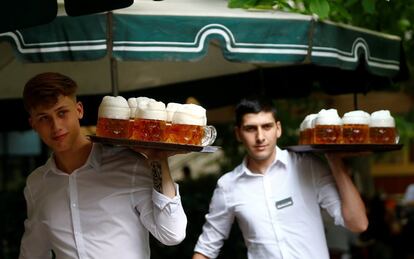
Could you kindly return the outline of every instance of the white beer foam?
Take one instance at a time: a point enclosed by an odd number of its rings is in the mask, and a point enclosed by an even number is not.
[[[183,104],[175,103],[173,102],[169,102],[171,103],[168,103],[166,108],[167,114],[167,121],[171,122],[174,114]]]
[[[370,121],[370,114],[364,111],[360,110],[356,110],[345,113],[343,116],[342,119],[343,124],[360,124],[369,125]]]
[[[161,120],[165,121],[167,118],[167,114],[165,105],[163,102],[152,100],[147,101],[149,102],[142,101],[144,102],[139,102],[138,105],[136,112],[136,118],[146,119]]]
[[[137,99],[134,97],[132,97],[128,99],[128,104],[130,108],[130,118],[134,118],[135,116],[135,114],[137,106]]]
[[[304,131],[305,130],[305,126],[304,126],[306,118],[305,116],[305,118],[300,124],[299,129],[300,131]]]
[[[128,99],[128,103],[130,108],[130,118],[134,118],[135,117],[137,108],[139,104],[145,104],[150,101],[155,101],[154,99],[146,97],[133,97]]]
[[[391,115],[389,110],[379,110],[372,113],[371,112],[370,120],[370,127],[395,127],[395,121],[393,117]]]
[[[323,109],[320,111],[319,112],[314,120],[314,124],[312,125],[342,125],[342,119],[340,118],[336,109]]]
[[[304,129],[308,129],[313,128],[313,121],[317,116],[317,114],[310,114],[306,116],[304,122]]]
[[[300,126],[300,131],[303,131],[307,129],[307,128],[311,128],[312,127],[311,122],[312,122],[311,120],[315,117],[316,117],[317,114],[308,114],[308,116],[307,114],[301,123]]]
[[[195,125],[204,126],[207,124],[206,111],[202,106],[194,104],[184,104],[179,107],[179,108],[174,114],[172,120],[172,122],[178,124]]]
[[[115,119],[129,119],[130,113],[130,109],[127,101],[124,97],[120,96],[104,96],[98,109],[98,117],[108,118]]]

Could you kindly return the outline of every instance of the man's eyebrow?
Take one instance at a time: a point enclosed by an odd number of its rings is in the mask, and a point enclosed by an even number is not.
[[[53,112],[55,112],[69,108],[66,106],[68,105],[62,105],[53,110]],[[41,112],[34,114],[34,117],[39,117],[49,114],[46,112]]]
[[[246,124],[241,127],[248,128],[252,128],[252,127],[256,128],[260,127],[267,126],[275,125],[277,123],[273,122],[266,122],[268,123],[258,124]]]

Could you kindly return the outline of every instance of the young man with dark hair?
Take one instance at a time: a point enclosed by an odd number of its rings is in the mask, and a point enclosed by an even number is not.
[[[52,254],[57,258],[92,258],[107,259],[120,258],[127,259],[150,258],[149,233],[166,245],[176,245],[184,239],[187,221],[181,202],[177,186],[170,176],[168,158],[173,152],[149,150],[140,150],[145,156],[126,148],[106,146],[92,142],[82,134],[79,121],[83,116],[83,105],[76,100],[77,84],[69,77],[56,73],[44,73],[36,76],[27,82],[23,94],[24,104],[29,114],[30,125],[38,134],[42,140],[53,152],[48,161],[29,175],[24,192],[27,204],[27,218],[25,222],[25,231],[21,241],[20,258],[51,258]]]
[[[277,146],[277,140],[282,134],[282,127],[273,104],[267,100],[259,98],[244,99],[236,106],[236,117],[235,136],[244,146],[247,152],[243,162],[232,171],[225,174],[219,179],[211,201],[205,224],[194,250],[193,259],[217,257],[225,239],[227,239],[233,223],[236,218],[247,248],[248,258],[255,259],[263,258],[270,259],[282,258],[309,259],[329,259],[320,209],[325,209],[334,219],[336,224],[344,226],[355,232],[362,232],[367,228],[368,222],[363,202],[358,191],[351,180],[342,159],[343,154],[337,153],[326,154],[329,167],[314,155],[283,150]]]

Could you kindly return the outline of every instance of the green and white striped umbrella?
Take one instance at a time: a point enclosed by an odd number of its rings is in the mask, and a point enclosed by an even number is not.
[[[27,29],[0,34],[0,81],[2,85],[2,98],[19,98],[24,84],[31,76],[44,71],[56,71],[71,75],[81,86],[80,95],[122,93],[185,82],[195,83],[201,80],[229,75],[240,75],[262,68],[265,72],[269,69],[290,68],[295,74],[295,68],[306,68],[297,71],[297,77],[301,77],[302,71],[323,71],[314,76],[324,78],[324,68],[348,72],[364,70],[364,75],[391,80],[397,76],[405,65],[401,60],[401,39],[395,36],[329,22],[319,21],[312,16],[274,11],[266,11],[231,9],[227,7],[227,0],[172,0],[164,1],[138,0],[130,7],[107,13],[75,17],[68,17],[60,11],[58,16],[52,23]],[[354,92],[359,90],[353,86],[342,91]],[[275,80],[283,76],[275,72]],[[362,93],[372,88],[360,88]],[[11,43],[11,47],[4,42]],[[231,89],[238,89],[233,85]],[[9,54],[13,50],[15,54]]]

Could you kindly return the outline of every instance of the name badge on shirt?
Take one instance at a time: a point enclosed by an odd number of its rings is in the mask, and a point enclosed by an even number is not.
[[[282,200],[276,201],[276,203],[275,204],[277,209],[282,209],[293,205],[293,201],[291,197],[287,197],[289,198],[286,198]]]

